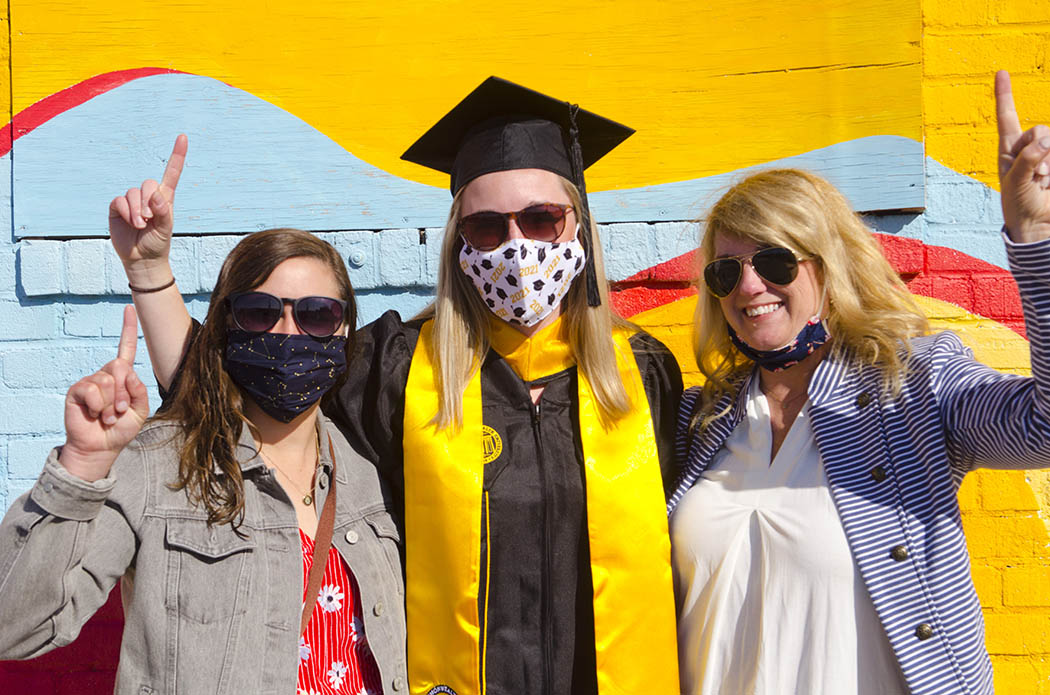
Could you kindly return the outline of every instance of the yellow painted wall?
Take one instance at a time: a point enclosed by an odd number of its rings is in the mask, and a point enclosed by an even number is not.
[[[628,87],[639,94],[672,93],[681,80],[704,80],[708,90],[673,97],[678,105],[661,116],[684,115],[665,143],[634,139],[635,157],[623,159],[625,171],[595,169],[594,189],[690,178],[789,154],[754,142],[754,134],[785,127],[784,112],[775,106],[777,93],[816,99],[803,70],[774,89],[773,78],[753,79],[745,91],[755,102],[728,104],[720,84],[744,84],[742,76],[719,76],[707,56],[736,50],[739,34],[680,36],[687,27],[711,27],[694,21],[699,10],[695,3],[617,3],[617,10],[597,13],[598,28],[582,7],[552,14],[539,39],[508,22],[499,4],[477,3],[492,10],[470,25],[458,26],[446,17],[464,16],[465,10],[435,3],[427,13],[406,12],[398,32],[385,31],[368,19],[355,26],[340,25],[332,3],[269,4],[266,12],[293,12],[296,18],[261,27],[257,5],[230,1],[203,2],[127,4],[120,3],[119,23],[97,3],[12,0],[15,14],[14,105],[6,68],[0,71],[0,110],[9,121],[11,112],[98,72],[146,65],[172,67],[225,79],[298,115],[362,158],[408,178],[422,174],[395,161],[406,132],[418,132],[440,112],[431,98],[440,78],[430,68],[439,60],[456,59],[462,67],[479,61],[476,43],[479,25],[508,40],[506,53],[495,63],[506,76],[523,82],[547,84],[554,95],[571,97],[630,124],[645,122],[650,98],[609,106],[585,76],[594,64],[615,72],[619,51],[641,52],[653,62],[653,71]],[[1029,123],[1050,121],[1050,2],[1011,0],[921,0],[921,30],[898,20],[908,3],[871,0],[859,4],[866,21],[849,20],[777,30],[778,17],[807,13],[778,2],[779,15],[757,13],[748,20],[763,21],[775,47],[798,51],[796,65],[803,68],[814,54],[803,53],[827,35],[855,36],[858,47],[894,46],[878,71],[842,71],[838,96],[863,103],[844,132],[840,123],[803,126],[771,141],[797,143],[799,151],[866,134],[896,133],[916,137],[913,93],[906,84],[896,103],[872,98],[871,80],[891,72],[915,80],[913,50],[872,30],[882,13],[885,31],[921,38],[922,129],[929,157],[995,187],[994,114],[990,82],[993,71],[1003,67],[1013,72],[1019,112]],[[960,494],[975,580],[985,611],[988,647],[995,663],[997,693],[1050,693],[1050,553],[1045,519],[1050,518],[1050,479],[1045,473],[981,472],[968,477]],[[1023,372],[1028,355],[1021,340],[1002,327],[937,303],[926,305],[937,321],[962,333],[968,344],[997,367]],[[687,326],[692,322],[688,301],[665,308],[655,332],[678,327],[666,337],[683,364],[690,364]],[[397,81],[368,67],[387,63],[379,48],[396,44],[405,58]],[[413,114],[414,122],[389,122],[377,117],[376,101],[407,99],[415,100],[395,113]],[[682,140],[705,132],[696,125],[718,121],[735,127],[719,140]],[[7,65],[9,27],[5,4],[0,6],[0,65]],[[280,56],[285,68],[260,74],[251,70],[259,55]],[[464,92],[487,75],[464,68],[457,78]],[[662,32],[638,37],[639,18],[659,19]],[[291,32],[305,18],[329,30],[297,37]],[[330,88],[304,100],[296,91],[305,82]],[[706,171],[694,169],[685,154],[704,150]],[[744,72],[763,70],[762,55],[755,54]],[[857,4],[827,1],[831,13]],[[665,153],[646,165],[641,156],[645,151]],[[296,40],[325,57],[295,51]],[[33,71],[48,61],[66,68]],[[343,83],[348,74],[360,75],[361,82]],[[837,57],[856,62],[854,53]]]
[[[923,125],[927,155],[954,170],[973,177],[996,189],[996,124],[991,82],[995,70],[1006,69],[1012,73],[1018,110],[1026,127],[1050,120],[1050,2],[1023,2],[1019,0],[922,0]],[[971,557],[972,571],[985,614],[987,646],[993,660],[997,693],[1050,695],[1050,474],[1044,471],[1019,472],[979,471],[967,477],[959,494]],[[943,303],[922,299],[936,326],[957,331],[981,359],[1000,369],[1024,374],[1029,368],[1027,345],[1006,328]],[[655,315],[660,309],[637,318],[643,323],[655,321],[654,330],[663,336],[684,365],[692,364],[686,329],[691,324],[692,302],[683,300]],[[696,380],[695,372],[685,378]]]
[[[991,96],[991,76],[997,69],[1008,69],[1013,76],[1015,96],[1023,126],[1050,122],[1050,2],[1013,0],[923,0],[923,81],[924,121],[927,155],[961,173],[972,176],[997,189],[994,106]]]
[[[445,187],[448,178],[398,160],[400,153],[463,96],[492,73],[531,86],[637,128],[638,133],[587,173],[591,191],[658,184],[719,174],[867,136],[894,135],[920,139],[920,0],[734,0],[705,4],[683,1],[450,0],[376,4],[373,0],[260,3],[247,0],[191,0],[129,3],[122,0],[11,0],[14,105],[16,112],[53,93],[100,73],[143,66],[171,68],[221,79],[299,117],[361,159],[401,177]]]
[[[10,71],[6,69],[0,69],[0,117],[6,123],[10,123],[12,115],[11,108]],[[10,36],[8,11],[6,6],[0,6],[0,66],[5,66],[9,64],[9,42]]]
[[[1021,0],[923,0],[923,78],[924,126],[927,156],[998,189],[991,76],[998,69],[1008,69],[1012,74],[1018,111],[1027,126],[1050,121],[1050,2],[1025,2]],[[985,613],[988,646],[995,668],[996,692],[1050,694],[1050,557],[1046,522],[1050,522],[1050,476],[1045,472],[980,472],[968,477],[960,494],[974,577]],[[980,334],[966,340],[977,352],[996,343],[992,331],[982,328]],[[1013,369],[1028,366],[1026,351],[1002,354],[1003,366]],[[946,318],[949,325],[967,324],[968,319]]]

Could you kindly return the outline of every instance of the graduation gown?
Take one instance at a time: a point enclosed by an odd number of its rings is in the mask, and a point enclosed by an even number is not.
[[[482,424],[496,432],[499,443],[486,456],[483,484],[488,500],[488,528],[481,528],[482,557],[488,557],[487,575],[488,597],[482,591],[478,598],[483,619],[485,691],[491,695],[533,692],[552,695],[597,693],[591,573],[589,557],[584,471],[577,402],[577,371],[575,365],[539,380],[545,387],[538,404],[532,404],[529,387],[500,355],[490,349],[481,367]],[[403,509],[403,431],[406,384],[422,321],[403,322],[392,310],[359,331],[357,356],[349,364],[349,379],[326,410],[360,453],[376,463],[397,497],[394,505]],[[671,484],[674,418],[682,387],[679,365],[664,345],[644,332],[629,338],[651,411],[665,489]],[[420,640],[440,640],[440,635],[409,634],[410,645]]]

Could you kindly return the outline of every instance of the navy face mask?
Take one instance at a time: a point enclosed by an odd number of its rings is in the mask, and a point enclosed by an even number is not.
[[[814,316],[805,326],[791,343],[779,349],[768,351],[757,350],[740,339],[731,326],[727,325],[729,336],[734,345],[746,356],[751,359],[764,369],[774,372],[789,368],[797,364],[811,354],[815,350],[829,340],[830,336],[822,320]]]
[[[346,368],[346,337],[334,336],[321,339],[310,336],[270,333],[250,333],[237,329],[229,329],[224,365],[227,373],[267,414],[282,422],[289,422],[319,400],[335,383]]]

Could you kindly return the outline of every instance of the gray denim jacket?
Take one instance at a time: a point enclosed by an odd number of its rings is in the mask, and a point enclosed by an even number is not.
[[[0,659],[26,659],[70,643],[120,578],[125,620],[115,693],[141,695],[214,693],[295,694],[297,681],[299,629],[304,584],[296,514],[282,488],[257,454],[247,427],[241,435],[238,456],[245,482],[245,516],[239,537],[229,525],[207,526],[205,511],[189,504],[185,492],[170,489],[177,470],[177,451],[172,439],[179,429],[170,423],[150,423],[119,456],[108,477],[92,484],[70,475],[58,462],[54,450],[33,489],[16,501],[0,524]],[[358,584],[366,637],[378,664],[386,693],[406,693],[404,590],[398,547],[399,535],[374,467],[354,452],[331,422],[319,415],[322,437],[322,471],[317,477],[317,508],[323,504],[331,480],[327,440],[330,435],[338,462],[335,477],[338,493],[333,544],[349,565]]]

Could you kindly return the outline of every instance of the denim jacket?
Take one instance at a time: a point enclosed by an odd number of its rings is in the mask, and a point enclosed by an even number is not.
[[[189,503],[185,492],[171,489],[177,470],[177,425],[161,422],[148,424],[118,458],[107,478],[91,483],[70,475],[58,462],[58,449],[52,452],[35,486],[13,504],[0,526],[0,659],[26,659],[72,642],[85,622],[105,601],[119,578],[126,617],[115,693],[143,695],[246,692],[290,695],[296,692],[299,630],[304,585],[296,514],[281,486],[257,453],[247,427],[241,434],[237,453],[245,484],[244,520],[238,535],[229,524],[208,526],[204,510]],[[398,546],[399,531],[388,510],[388,499],[373,466],[356,454],[329,420],[320,415],[322,463],[315,489],[319,509],[328,493],[331,465],[326,438],[331,437],[338,463],[334,477],[338,490],[333,543],[357,580],[367,640],[379,666],[385,693],[406,691],[404,591]]]

